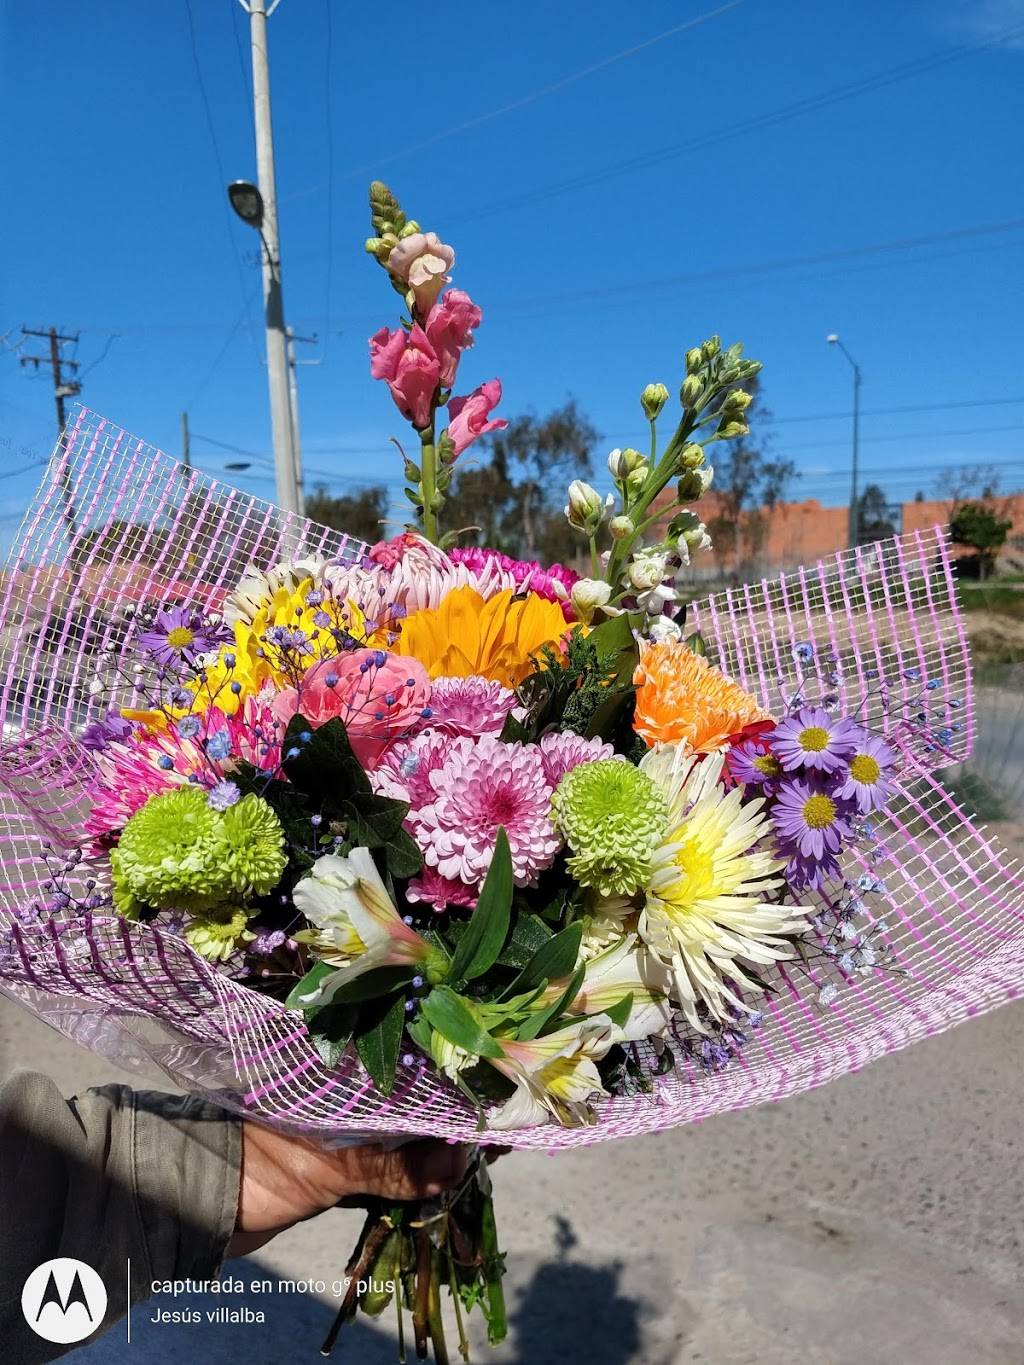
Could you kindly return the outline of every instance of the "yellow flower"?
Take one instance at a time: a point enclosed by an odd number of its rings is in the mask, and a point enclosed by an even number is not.
[[[675,994],[690,1025],[701,1031],[708,1031],[697,1007],[702,1003],[711,1019],[729,1022],[729,1006],[744,1008],[739,992],[761,994],[762,987],[741,968],[740,962],[762,968],[792,955],[791,937],[804,931],[813,908],[777,902],[785,862],[771,853],[772,828],[761,798],[744,800],[741,787],[726,792],[720,783],[724,755],[695,759],[680,745],[657,748],[645,756],[640,766],[662,789],[669,803],[668,827],[652,857],[652,871],[637,928],[640,938],[671,973]]]
[[[521,599],[509,588],[486,601],[474,588],[465,585],[450,592],[436,609],[424,609],[409,616],[403,623],[394,650],[420,660],[432,678],[479,676],[513,688],[538,666],[534,659],[545,644],[557,648],[567,628],[561,606],[531,593]]]
[[[770,718],[755,698],[690,649],[684,641],[667,640],[649,645],[644,649],[634,676],[637,685],[634,729],[650,745],[661,743],[681,743],[692,753],[709,753],[726,747],[730,738],[752,723]]]

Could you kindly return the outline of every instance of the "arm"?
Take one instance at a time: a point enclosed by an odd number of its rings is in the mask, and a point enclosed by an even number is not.
[[[432,1142],[413,1143],[390,1152],[374,1145],[326,1152],[314,1144],[241,1121],[197,1097],[156,1094],[113,1084],[66,1101],[49,1078],[23,1071],[0,1085],[0,1333],[6,1365],[31,1365],[58,1357],[68,1349],[42,1341],[26,1326],[19,1301],[25,1278],[42,1262],[65,1255],[88,1263],[101,1275],[109,1297],[104,1331],[128,1311],[126,1261],[132,1261],[132,1303],[147,1298],[152,1280],[214,1278],[226,1256],[249,1254],[287,1226],[361,1193],[402,1200],[431,1196],[458,1179],[466,1163],[463,1149]]]

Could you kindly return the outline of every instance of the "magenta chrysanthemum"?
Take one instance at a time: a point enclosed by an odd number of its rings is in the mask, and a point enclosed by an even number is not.
[[[413,809],[428,805],[437,798],[431,779],[449,760],[466,759],[473,749],[472,739],[464,736],[453,736],[445,731],[428,729],[411,738],[397,742],[385,753],[378,766],[369,776],[376,794],[408,802]]]
[[[485,735],[499,735],[515,702],[515,693],[498,683],[476,676],[438,678],[433,681],[430,702],[430,727],[451,734],[478,737]]]
[[[436,869],[427,867],[421,874],[410,881],[406,889],[406,898],[409,902],[429,904],[439,912],[453,906],[463,908],[475,908],[477,897],[476,890],[459,880],[444,877]]]
[[[580,576],[572,570],[558,563],[545,567],[534,561],[519,561],[493,549],[478,547],[455,547],[447,553],[454,562],[465,566],[475,574],[484,577],[496,570],[511,576],[517,591],[529,591],[543,598],[563,604],[567,619],[573,619],[568,603],[571,590]]]
[[[567,773],[580,764],[614,757],[614,747],[596,738],[585,738],[570,732],[544,734],[539,742],[539,746],[546,780],[553,790]]]
[[[478,740],[467,757],[455,755],[429,778],[437,798],[430,804],[410,812],[409,825],[429,867],[436,868],[442,876],[478,886],[488,870],[499,827],[505,827],[509,842],[516,885],[530,885],[539,873],[552,862],[561,842],[549,814],[551,789],[544,775],[543,761],[537,747],[503,743],[490,736]]]

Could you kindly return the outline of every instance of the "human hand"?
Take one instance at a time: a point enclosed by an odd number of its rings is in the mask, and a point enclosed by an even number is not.
[[[243,1123],[243,1155],[236,1229],[228,1248],[228,1257],[250,1254],[285,1229],[356,1195],[399,1201],[433,1197],[457,1183],[466,1170],[467,1154],[465,1147],[434,1140],[415,1141],[389,1151],[378,1145],[364,1145],[328,1151],[306,1139],[285,1135],[248,1121]]]

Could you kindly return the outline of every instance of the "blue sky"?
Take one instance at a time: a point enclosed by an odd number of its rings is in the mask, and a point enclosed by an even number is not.
[[[365,339],[396,313],[384,276],[364,252],[366,182],[376,174],[392,183],[408,212],[457,248],[456,280],[484,308],[485,322],[460,374],[466,387],[500,375],[506,415],[547,410],[573,394],[610,446],[641,438],[637,393],[651,379],[677,385],[684,348],[716,330],[763,360],[776,449],[804,471],[791,493],[841,504],[848,489],[850,370],[824,336],[838,330],[864,370],[863,468],[896,498],[934,490],[937,469],[966,461],[998,463],[1005,488],[1024,487],[1024,382],[1020,316],[1024,285],[1024,200],[1019,172],[1024,124],[1024,0],[720,0],[475,4],[365,6],[330,0],[283,0],[269,24],[286,311],[297,332],[321,336],[299,375],[304,462],[339,491],[398,470],[386,438],[403,430],[384,388],[369,379]],[[0,427],[0,539],[8,539],[39,475],[10,473],[46,454],[54,434],[49,378],[33,379],[14,348],[21,323],[79,331],[86,403],[160,446],[177,452],[180,409],[190,409],[196,463],[218,474],[231,457],[214,440],[263,457],[239,482],[268,497],[273,489],[255,235],[226,211],[223,180],[255,176],[246,18],[236,0],[190,0],[209,117],[197,78],[187,3],[5,1],[0,8],[7,124],[4,282],[1,287]]]

